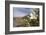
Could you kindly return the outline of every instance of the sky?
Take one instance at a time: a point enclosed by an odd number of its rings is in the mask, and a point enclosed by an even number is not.
[[[13,17],[23,17],[27,15],[32,12],[32,8],[19,8],[13,7]]]

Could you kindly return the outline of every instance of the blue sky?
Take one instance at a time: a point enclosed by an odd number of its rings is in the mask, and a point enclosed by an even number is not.
[[[32,12],[32,8],[15,8],[14,6],[13,11],[13,17],[23,17],[27,15]]]

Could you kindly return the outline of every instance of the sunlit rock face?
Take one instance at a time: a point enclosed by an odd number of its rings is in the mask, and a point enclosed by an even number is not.
[[[36,19],[38,18],[31,13],[30,15],[31,15],[30,19]]]
[[[30,16],[30,19],[37,19],[39,12],[38,14],[39,9],[37,8],[32,9],[32,12],[30,14],[31,18]]]

